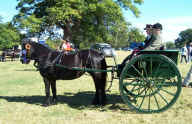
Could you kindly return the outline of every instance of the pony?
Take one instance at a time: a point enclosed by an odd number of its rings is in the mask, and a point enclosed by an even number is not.
[[[106,70],[107,66],[104,55],[101,53],[94,50],[89,50],[91,49],[76,51],[75,53],[71,54],[72,53],[67,54],[52,49],[44,46],[41,44],[34,42],[28,41],[26,41],[22,43],[22,51],[26,51],[26,61],[20,60],[24,64],[29,64],[31,60],[35,60],[36,63],[38,63],[37,66],[41,76],[43,77],[45,88],[45,94],[46,94],[44,106],[48,106],[57,103],[56,84],[56,80],[72,80],[81,77],[85,72],[84,68],[90,68],[95,69]],[[95,86],[96,91],[95,94],[92,104],[97,105],[105,105],[106,103],[106,91],[105,91],[107,76],[107,72],[99,72],[91,71],[87,73],[89,73],[93,79]],[[80,68],[80,70],[76,70],[70,69],[74,67]],[[50,93],[50,87],[52,91],[52,98],[51,100]],[[57,64],[64,66],[65,68],[56,65],[59,65]]]

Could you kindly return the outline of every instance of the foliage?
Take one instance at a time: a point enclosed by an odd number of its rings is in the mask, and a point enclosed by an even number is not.
[[[176,48],[175,43],[171,41],[169,41],[164,44],[166,44],[166,48],[169,49],[171,49]]]
[[[1,24],[3,19],[1,15],[0,17],[0,22]]]
[[[178,47],[179,48],[184,46],[184,44],[190,44],[188,43],[192,42],[192,29],[187,29],[183,31],[182,30],[179,34],[179,36],[175,41],[176,47]]]
[[[145,40],[145,37],[138,28],[134,28],[134,27],[130,29],[129,34],[129,41],[131,42],[132,41],[137,42],[141,42]]]
[[[127,25],[123,16],[122,12],[122,8],[126,10],[132,11],[137,18],[140,13],[136,5],[141,5],[143,2],[143,0],[110,0],[18,0],[19,2],[16,9],[19,9],[19,14],[14,17],[13,23],[19,28],[27,30],[30,35],[36,35],[40,36],[44,33],[49,35],[51,38],[54,34],[53,27],[63,30],[63,39],[68,39],[73,41],[77,45],[85,47],[93,43],[98,42],[105,42],[118,44],[125,41],[127,37],[127,32],[125,28]],[[117,29],[120,25],[120,27],[117,31]],[[126,33],[120,33],[125,32]]]
[[[15,45],[18,45],[20,42],[20,33],[9,23],[0,23],[0,49],[7,48],[11,48]]]
[[[124,46],[128,43],[129,32],[128,28],[129,30],[130,24],[128,23],[120,23],[120,24],[113,26],[113,27],[111,35],[111,39],[112,37],[110,44],[111,42],[112,46],[116,48]]]
[[[60,39],[50,40],[52,39],[47,39],[46,41],[46,45],[47,43],[49,47],[53,49],[58,49],[58,47],[60,44]]]

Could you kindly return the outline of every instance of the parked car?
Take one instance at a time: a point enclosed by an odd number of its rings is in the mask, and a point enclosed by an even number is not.
[[[97,43],[93,45],[92,44],[91,49],[93,49],[99,51],[101,51],[104,55],[106,57],[112,57],[116,56],[116,52],[115,52],[114,48],[112,48],[110,44],[104,43]]]
[[[117,48],[114,50],[122,50],[122,48]]]
[[[133,51],[133,49],[129,47],[126,47],[122,49],[125,51]]]

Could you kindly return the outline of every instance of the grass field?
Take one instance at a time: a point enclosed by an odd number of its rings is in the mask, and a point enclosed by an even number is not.
[[[157,114],[140,114],[130,109],[124,104],[119,95],[119,84],[118,80],[114,80],[111,92],[107,92],[108,104],[104,107],[96,107],[90,104],[95,91],[93,82],[91,78],[87,75],[75,80],[67,81],[57,81],[58,104],[48,107],[43,107],[42,104],[44,100],[45,96],[44,89],[44,84],[40,75],[31,64],[29,65],[22,65],[19,61],[11,62],[9,61],[4,63],[0,62],[0,124],[191,124],[192,120],[192,88],[183,88],[183,89],[178,101],[171,108],[164,112]],[[178,66],[181,73],[184,78],[191,64],[179,64]],[[118,52],[118,56],[117,59],[119,63],[126,57],[128,53],[124,52]],[[108,63],[112,63],[110,59]]]

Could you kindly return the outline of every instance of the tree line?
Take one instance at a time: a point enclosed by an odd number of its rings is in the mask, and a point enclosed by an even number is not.
[[[140,13],[137,6],[142,4],[144,0],[136,0],[132,1],[128,0],[75,0],[19,0],[16,9],[20,12],[14,16],[13,20],[11,21],[11,25],[19,31],[24,30],[26,34],[20,38],[27,37],[36,37],[41,38],[45,35],[48,39],[48,41],[57,42],[59,38],[66,39],[71,41],[75,44],[81,48],[85,48],[96,42],[104,42],[109,43],[113,45],[113,47],[120,47],[129,45],[129,41],[134,41],[138,42],[144,40],[144,36],[139,29],[135,28],[128,22],[127,22],[123,16],[123,10],[127,10],[132,11],[135,16],[138,17]]]

